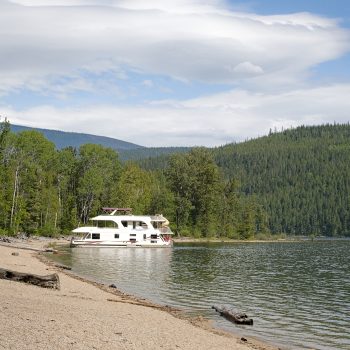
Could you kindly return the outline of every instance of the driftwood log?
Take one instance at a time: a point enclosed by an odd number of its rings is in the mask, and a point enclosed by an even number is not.
[[[54,264],[55,267],[66,270],[71,270],[72,268],[68,266],[61,264]]]
[[[248,317],[246,314],[234,311],[225,307],[215,306],[215,305],[211,307],[221,314],[221,316],[225,317],[228,320],[237,324],[246,325],[253,325],[253,319]]]
[[[0,268],[0,279],[4,279],[14,281],[26,283],[35,285],[41,287],[45,288],[60,289],[60,284],[59,277],[56,273],[54,274],[42,276],[27,273],[23,273],[5,269]]]

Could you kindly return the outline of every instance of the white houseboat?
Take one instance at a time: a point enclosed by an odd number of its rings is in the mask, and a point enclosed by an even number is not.
[[[171,237],[173,233],[168,226],[170,222],[160,214],[152,216],[140,216],[131,214],[131,208],[103,208],[105,214],[97,216],[91,219],[92,225],[76,228],[71,232],[80,234],[81,238],[72,238],[70,246],[77,247],[168,247],[172,247],[172,241]]]

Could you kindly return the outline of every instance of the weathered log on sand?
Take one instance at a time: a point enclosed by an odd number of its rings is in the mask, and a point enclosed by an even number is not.
[[[212,308],[219,312],[221,316],[225,317],[228,320],[237,324],[249,325],[253,325],[253,319],[249,318],[246,314],[238,312],[236,312],[231,309],[225,308],[227,307],[212,306]]]
[[[31,284],[45,288],[60,289],[60,284],[59,277],[56,273],[54,274],[43,276],[36,275],[27,273],[23,273],[9,270],[0,268],[0,279],[4,279],[14,281],[26,283]]]

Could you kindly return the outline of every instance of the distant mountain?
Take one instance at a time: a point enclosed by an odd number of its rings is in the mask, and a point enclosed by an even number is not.
[[[11,124],[11,130],[16,133],[27,130],[33,130],[41,132],[46,138],[55,144],[57,149],[61,149],[70,146],[78,148],[80,146],[84,144],[90,143],[95,144],[99,144],[105,147],[109,147],[119,152],[126,150],[133,150],[142,149],[145,147],[131,143],[108,137],[92,135],[90,134],[70,132],[66,132],[55,130],[28,127],[17,125]]]
[[[105,147],[109,147],[115,150],[119,153],[120,159],[124,161],[131,160],[141,161],[141,160],[155,157],[166,156],[170,154],[187,152],[192,149],[188,147],[154,147],[150,148],[116,139],[108,137],[94,135],[90,134],[71,132],[66,132],[62,131],[38,128],[15,125],[11,124],[11,130],[16,133],[27,130],[33,130],[41,132],[46,138],[55,144],[57,149],[61,149],[69,146],[77,148],[84,144],[88,143],[101,145]]]

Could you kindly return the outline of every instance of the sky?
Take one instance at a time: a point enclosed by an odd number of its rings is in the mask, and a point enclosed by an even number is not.
[[[350,119],[350,4],[348,0],[252,0],[245,1],[223,0],[0,0],[0,119],[6,118],[13,124],[42,128],[88,133],[111,137],[149,147],[170,146],[218,146],[265,135],[271,130],[280,130],[303,125],[318,125],[328,123],[347,123]]]

